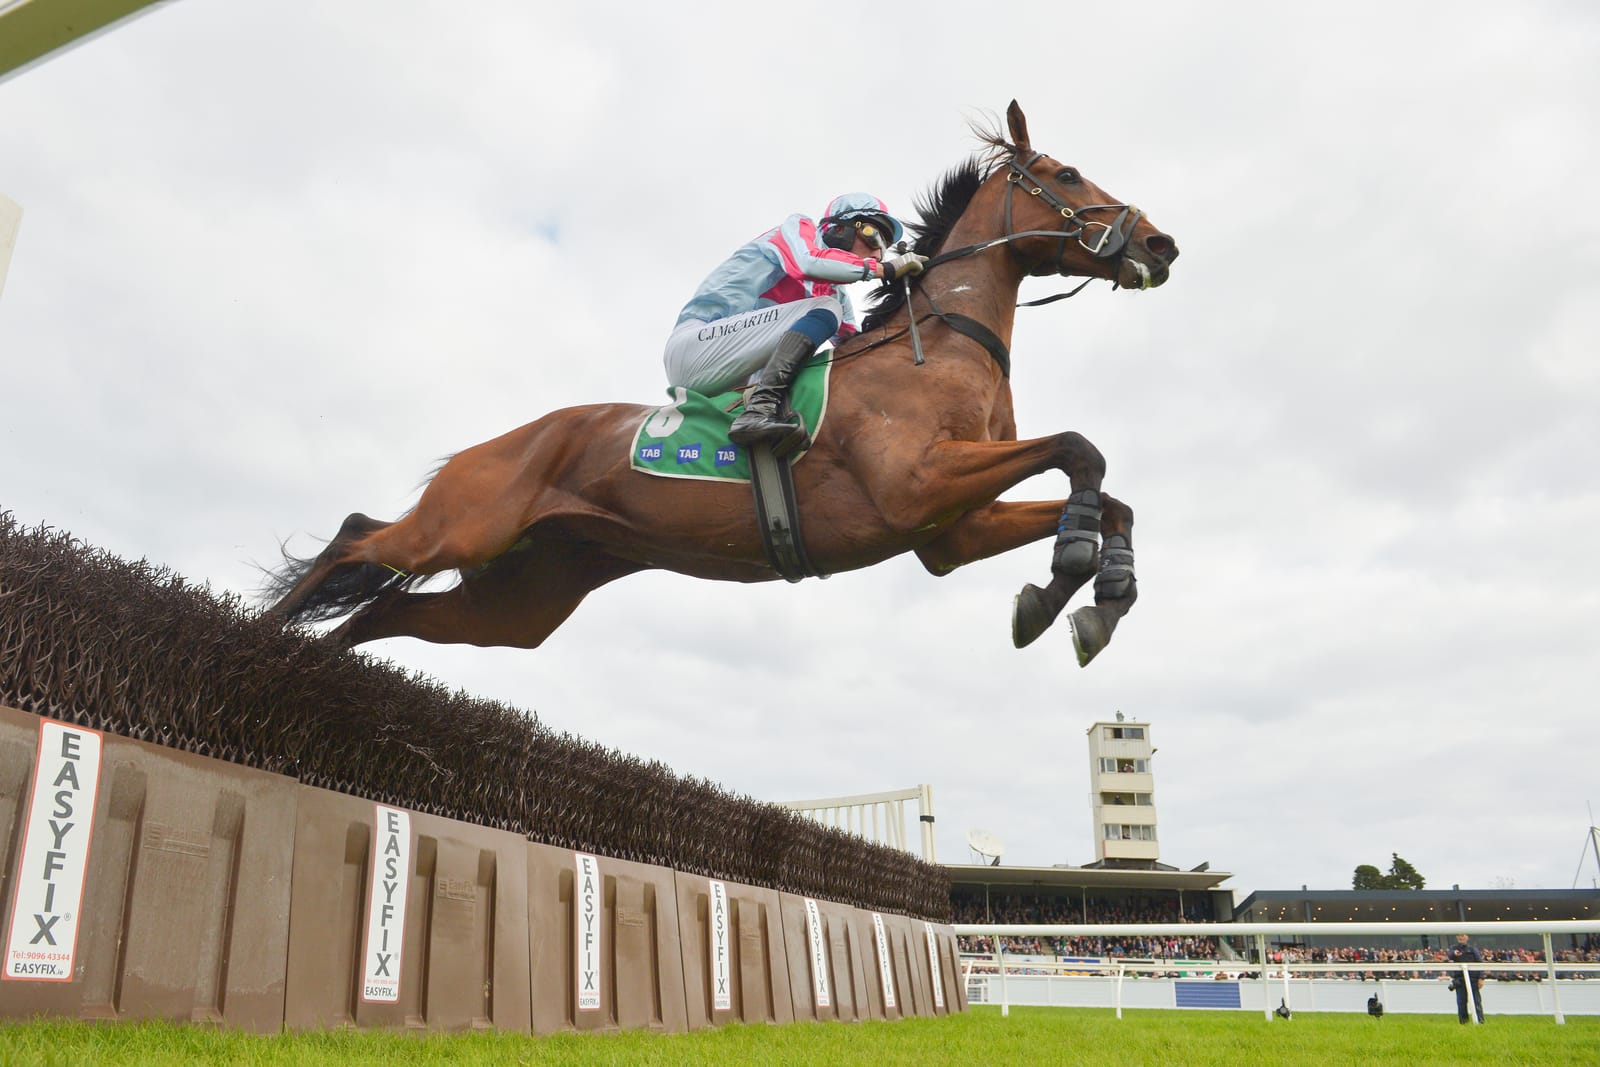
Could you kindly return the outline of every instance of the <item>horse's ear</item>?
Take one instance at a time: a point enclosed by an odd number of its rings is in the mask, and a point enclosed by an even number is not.
[[[1013,144],[1023,153],[1031,151],[1025,116],[1015,98],[1010,104],[1007,111],[1007,121]]]

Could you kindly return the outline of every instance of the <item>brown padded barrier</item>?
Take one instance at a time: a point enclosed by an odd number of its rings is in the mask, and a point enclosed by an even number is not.
[[[852,907],[825,901],[817,901],[830,1004],[818,1005],[814,980],[812,947],[807,919],[806,898],[785,893],[780,898],[794,1017],[799,1020],[858,1020],[863,1018],[865,988],[864,961],[859,950],[852,944],[849,932]]]
[[[939,948],[941,961],[941,971],[945,992],[946,1012],[966,1012],[968,1008],[966,985],[961,976],[958,939],[950,924],[933,924]]]
[[[877,913],[883,924],[888,960],[888,978],[894,1004],[889,1006],[884,995],[884,980],[883,969],[879,961],[877,940],[872,911],[854,908],[849,920],[852,936],[860,943],[865,974],[865,1000],[868,1018],[893,1020],[915,1014],[912,1007],[910,964],[907,954],[904,917],[887,913]]]
[[[286,778],[106,733],[94,810],[72,981],[48,982],[0,979],[0,1017],[25,1018],[38,1014],[81,1019],[160,1019],[216,1024],[264,1034],[282,1029],[296,783]],[[41,718],[0,706],[0,946],[9,930]]]
[[[577,856],[572,850],[528,842],[521,835],[409,810],[406,897],[398,1001],[376,1003],[361,996],[376,841],[381,840],[375,802],[296,783],[292,779],[105,733],[72,982],[0,980],[0,1018],[166,1019],[216,1024],[262,1033],[345,1025],[423,1030],[502,1029],[540,1032],[649,1028],[667,1033],[730,1022],[783,1023],[801,1019],[863,1019],[935,1014],[924,925],[903,915],[882,913],[897,987],[897,1009],[885,1009],[870,910],[817,900],[832,1004],[820,1010],[814,1002],[804,897],[727,881],[730,1007],[714,1009],[710,983],[709,878],[639,863],[594,856],[600,971],[598,1008],[577,1010]],[[0,939],[8,933],[40,735],[40,716],[0,706]],[[952,930],[936,925],[946,1011],[966,1009]]]
[[[967,1007],[964,987],[959,975],[959,951],[953,929],[948,925],[932,924],[939,957],[941,997],[935,998],[925,922],[902,916],[896,916],[894,938],[904,945],[910,964],[913,1009],[907,1006],[904,1013],[924,1016],[943,1015],[953,1011],[965,1011]]]
[[[372,879],[376,805],[370,801],[311,787],[300,787],[288,953],[289,986],[284,1025],[293,1030],[347,1025],[415,1030],[530,1029],[526,841],[518,835],[409,811],[411,837],[398,1000],[388,1003],[363,998],[364,957]]]
[[[679,872],[676,877],[680,936],[689,1028],[695,1029],[732,1022],[753,1023],[786,1023],[795,1020],[778,894],[775,890],[723,882],[728,901],[727,962],[729,1008],[715,1008],[712,955],[715,941],[711,928],[710,878]]]
[[[666,868],[603,857],[593,857],[598,869],[596,908],[599,1005],[595,1010],[578,1010],[579,963],[576,912],[581,900],[576,851],[529,842],[527,849],[529,907],[528,942],[533,977],[531,1022],[534,1032],[646,1029],[681,1033],[688,1028],[675,873]]]

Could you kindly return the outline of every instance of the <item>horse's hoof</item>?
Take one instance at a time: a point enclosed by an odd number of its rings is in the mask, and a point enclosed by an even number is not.
[[[1013,615],[1013,643],[1016,648],[1021,649],[1032,643],[1053,624],[1056,613],[1050,610],[1044,591],[1030,583],[1014,598]]]
[[[1080,667],[1084,667],[1109,644],[1111,631],[1106,625],[1100,612],[1094,606],[1085,606],[1068,615],[1068,624]]]

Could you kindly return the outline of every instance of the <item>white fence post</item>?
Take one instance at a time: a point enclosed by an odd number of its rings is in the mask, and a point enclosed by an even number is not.
[[[1260,988],[1263,995],[1263,1008],[1266,1021],[1272,1022],[1272,1013],[1267,983],[1268,978],[1267,967],[1268,960],[1266,948],[1266,934],[1257,934],[1257,946],[1260,969]]]
[[[997,937],[995,942],[997,963],[999,972],[1001,989],[1001,1015],[1006,1018],[1009,1014],[1009,1004],[1006,974],[1006,965],[1002,939]]]
[[[1565,1020],[1560,1008],[1559,989],[1556,979],[1555,964],[1551,938],[1546,932],[1543,936],[1543,943],[1552,998],[1552,1008],[1554,1021],[1559,1025],[1564,1025]]]

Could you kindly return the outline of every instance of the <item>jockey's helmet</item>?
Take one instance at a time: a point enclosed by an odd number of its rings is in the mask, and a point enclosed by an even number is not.
[[[857,192],[844,194],[833,199],[827,207],[822,219],[824,243],[837,248],[850,248],[858,231],[867,237],[870,243],[878,242],[885,248],[898,242],[904,237],[904,229],[900,222],[891,215],[883,201],[868,193]]]

